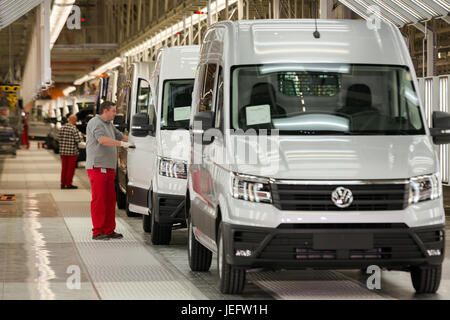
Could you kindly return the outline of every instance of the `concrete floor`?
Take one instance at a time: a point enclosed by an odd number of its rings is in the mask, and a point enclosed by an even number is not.
[[[316,270],[267,272],[254,272],[248,274],[246,287],[242,295],[232,296],[221,294],[217,285],[218,279],[215,257],[210,271],[203,273],[190,271],[187,261],[187,233],[185,229],[174,230],[171,246],[152,246],[149,234],[142,231],[142,218],[128,218],[124,211],[117,209],[117,231],[124,234],[123,240],[95,241],[91,240],[90,195],[89,182],[84,168],[77,169],[74,184],[79,186],[79,190],[61,190],[59,185],[60,169],[59,157],[48,150],[38,149],[35,141],[29,150],[19,150],[16,158],[9,156],[0,156],[0,194],[16,194],[16,201],[0,201],[0,299],[73,299],[77,300],[116,299],[200,300],[247,299],[267,300],[278,299],[292,300],[313,299],[450,299],[450,269],[448,252],[444,264],[444,271],[439,292],[434,295],[415,295],[408,272],[382,272],[381,290],[369,290],[366,285],[367,276],[357,270],[343,271],[320,271]],[[445,203],[450,207],[450,189],[445,189]]]

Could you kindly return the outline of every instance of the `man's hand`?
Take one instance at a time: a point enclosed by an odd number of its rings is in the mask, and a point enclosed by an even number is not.
[[[78,148],[82,149],[86,148],[86,142],[82,142],[78,143]]]
[[[135,145],[132,144],[128,142],[122,141],[121,140],[120,146],[124,148],[135,148]]]

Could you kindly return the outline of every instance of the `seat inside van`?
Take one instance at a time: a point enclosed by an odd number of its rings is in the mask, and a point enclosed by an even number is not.
[[[277,98],[276,92],[274,87],[271,83],[267,82],[259,82],[253,86],[251,93],[250,99],[250,103],[242,108],[241,108],[239,117],[240,121],[240,126],[243,128],[251,128],[252,126],[247,124],[247,116],[246,114],[247,108],[252,106],[269,105],[270,109],[270,113],[272,118],[286,115],[286,111],[277,103]],[[256,127],[264,129],[269,129],[272,127],[270,123],[259,125]]]

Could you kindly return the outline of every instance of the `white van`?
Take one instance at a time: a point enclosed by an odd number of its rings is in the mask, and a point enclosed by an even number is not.
[[[128,140],[137,147],[128,151],[127,167],[128,175],[128,186],[127,191],[130,211],[143,214],[143,227],[146,232],[151,232],[152,244],[170,244],[172,229],[186,226],[185,211],[184,207],[186,186],[186,166],[189,154],[189,133],[188,129],[191,110],[192,93],[194,82],[194,72],[198,62],[199,46],[185,46],[160,49],[151,81],[142,79],[137,89],[137,94],[133,93],[130,100],[137,101],[136,110],[131,111],[131,134]]]
[[[116,201],[119,209],[125,209],[127,216],[132,217],[140,216],[140,212],[147,212],[147,192],[145,189],[151,179],[154,169],[150,164],[152,159],[141,159],[137,156],[149,156],[149,150],[155,143],[154,135],[146,131],[141,135],[129,135],[129,141],[135,143],[141,150],[136,153],[134,149],[119,148],[118,153],[116,179],[115,183],[116,187]],[[131,130],[131,125],[132,117],[137,114],[141,114],[153,124],[155,123],[155,98],[153,86],[151,83],[151,76],[154,70],[154,62],[138,62],[131,64],[126,75],[122,72],[121,76],[117,78],[118,95],[117,104],[117,114],[113,122],[116,128],[120,131],[128,134]],[[133,190],[128,190],[130,185]],[[144,194],[140,193],[143,188]],[[131,176],[131,182],[128,180]]]
[[[318,268],[327,269],[361,269],[374,265],[390,270],[410,271],[414,287],[418,293],[434,293],[438,289],[444,255],[445,220],[437,154],[433,144],[449,143],[450,114],[438,113],[433,114],[434,129],[429,129],[418,97],[415,71],[402,35],[395,26],[382,23],[378,30],[362,21],[350,20],[318,20],[319,37],[314,36],[315,29],[314,20],[257,20],[217,23],[209,28],[203,41],[192,103],[192,161],[189,165],[186,208],[188,217],[190,268],[195,271],[207,271],[211,266],[212,253],[217,253],[221,292],[240,293],[244,289],[246,270],[255,268],[290,269]]]

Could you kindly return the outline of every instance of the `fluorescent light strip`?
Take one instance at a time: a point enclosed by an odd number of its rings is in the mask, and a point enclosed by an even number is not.
[[[425,18],[421,16],[418,13],[418,12],[412,10],[411,6],[406,5],[402,0],[392,0],[395,4],[401,8],[409,14],[418,20],[421,20]]]
[[[151,47],[163,42],[163,41],[180,32],[185,30],[184,25],[187,30],[191,26],[197,24],[202,21],[207,19],[207,14],[193,14],[184,20],[177,23],[167,28],[153,37],[149,39],[143,43],[125,52],[125,56],[135,55]],[[226,8],[226,0],[219,0],[211,3],[210,10],[211,12],[215,12],[217,7],[217,12],[219,12]],[[239,1],[237,0],[229,0],[227,4],[231,5]],[[207,7],[204,8],[199,11],[205,12],[207,11]]]
[[[431,8],[426,4],[419,0],[412,0],[413,2],[414,3],[425,11],[432,16],[436,16],[439,14]]]
[[[76,0],[55,0],[52,9],[50,19],[50,49],[52,49],[54,44],[57,40],[61,31],[63,28],[72,10],[72,7]]]
[[[95,78],[95,77],[90,75],[86,75],[81,78],[76,80],[75,82],[74,80],[74,85],[80,85]]]
[[[75,91],[76,89],[76,87],[72,86],[70,86],[68,87],[63,90],[63,94],[66,96],[68,96],[70,93]]]
[[[380,0],[374,0],[375,4],[376,3],[384,9],[390,14],[402,21],[402,22],[406,24],[406,23],[410,22],[409,20],[392,8],[388,6]]]
[[[381,19],[388,22],[389,23],[396,25],[399,23],[396,23],[392,20],[390,19],[382,13],[381,14],[381,9],[379,14],[376,12],[371,11],[373,10],[369,10],[369,5],[367,3],[363,2],[360,0],[355,0],[356,2],[365,8],[366,8],[366,10],[371,12]]]
[[[433,0],[433,2],[440,6],[442,8],[447,11],[450,11],[450,5],[444,1],[440,0]]]
[[[353,5],[348,2],[349,1],[344,0],[340,0],[341,4],[342,3],[356,13],[364,19],[367,20],[370,18],[367,15],[362,13],[362,11],[357,8]]]
[[[109,70],[119,66],[122,64],[122,60],[120,57],[116,57],[116,58],[105,64],[101,66],[89,74],[91,76],[93,76],[100,75]]]

